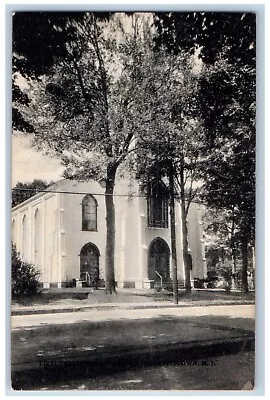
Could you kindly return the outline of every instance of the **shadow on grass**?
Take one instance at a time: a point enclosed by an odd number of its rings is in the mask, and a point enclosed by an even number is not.
[[[75,300],[84,300],[88,298],[89,294],[89,292],[58,292],[60,293],[54,292],[42,292],[41,290],[41,292],[35,295],[30,296],[26,297],[25,296],[17,297],[12,299],[12,305],[13,305],[17,304],[21,306],[25,306],[46,305],[55,304],[57,301],[66,299]]]

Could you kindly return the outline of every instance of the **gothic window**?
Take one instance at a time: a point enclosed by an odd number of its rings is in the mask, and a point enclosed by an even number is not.
[[[83,198],[82,205],[82,230],[85,231],[97,231],[97,202],[95,198],[91,195],[87,195]]]
[[[165,186],[162,182],[155,181],[149,184],[148,191],[148,197],[147,201],[148,205],[148,226],[151,227],[164,228],[168,228],[168,197]]]
[[[15,220],[13,220],[12,223],[12,242],[15,243],[15,230],[16,226],[15,225]]]
[[[22,220],[22,256],[24,257],[26,256],[28,243],[27,237],[28,233],[27,224],[27,218],[25,214]]]
[[[41,214],[39,210],[40,209],[36,209],[34,217],[34,246],[35,256],[34,254],[35,260],[35,264],[36,266],[40,266],[41,264],[41,248],[42,244],[41,227]]]

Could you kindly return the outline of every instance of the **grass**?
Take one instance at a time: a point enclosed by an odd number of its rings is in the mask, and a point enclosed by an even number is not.
[[[187,294],[184,290],[179,290],[178,295],[179,301],[186,301],[193,300],[191,301],[208,300],[226,300],[230,299],[233,300],[241,300],[239,299],[248,300],[255,300],[255,292],[244,293],[240,292],[227,292],[224,290],[216,290],[212,289],[206,290],[196,290],[196,289]],[[151,296],[158,297],[166,299],[173,297],[173,293],[169,292],[162,291],[157,293],[152,294]]]

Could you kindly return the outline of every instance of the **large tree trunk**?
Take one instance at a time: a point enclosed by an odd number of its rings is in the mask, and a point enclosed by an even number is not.
[[[105,193],[106,217],[106,223],[107,231],[106,238],[105,273],[105,292],[111,294],[116,292],[115,285],[115,272],[114,267],[115,245],[115,211],[113,194],[114,194],[115,181],[117,166],[113,165],[108,165],[107,169],[106,188]]]
[[[178,291],[177,270],[177,262],[176,241],[175,219],[175,209],[174,188],[174,175],[172,166],[170,167],[169,178],[169,186],[170,208],[170,221],[171,241],[172,263],[173,288],[173,293],[174,303],[178,305]]]
[[[241,245],[242,261],[242,292],[247,293],[248,293],[248,282],[247,278],[248,262],[248,241],[246,237],[244,237],[243,236]]]
[[[182,230],[182,240],[183,252],[183,256],[185,271],[185,290],[187,293],[191,292],[190,270],[190,266],[188,252],[188,237],[187,218],[187,214],[185,204],[185,199],[186,201],[185,195],[184,174],[184,172],[182,168],[180,171],[180,190],[181,208]]]

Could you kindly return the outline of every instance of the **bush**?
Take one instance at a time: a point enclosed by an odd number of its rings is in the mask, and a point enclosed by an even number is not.
[[[204,289],[205,287],[205,280],[203,279],[198,278],[194,278],[194,288],[200,289]]]
[[[38,292],[39,280],[40,273],[34,265],[28,263],[23,261],[19,253],[12,244],[11,265],[11,286],[12,298],[16,297],[25,296],[36,295]]]

